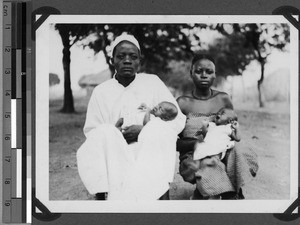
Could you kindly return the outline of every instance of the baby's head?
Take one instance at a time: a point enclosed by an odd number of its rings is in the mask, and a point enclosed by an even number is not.
[[[151,114],[152,114],[155,116],[160,118],[165,121],[169,121],[174,119],[177,115],[178,114],[178,110],[176,106],[173,103],[164,101],[160,103],[151,110]]]
[[[234,111],[233,109],[223,108],[217,113],[215,120],[216,125],[225,125],[231,123],[233,121],[237,121],[237,115]]]

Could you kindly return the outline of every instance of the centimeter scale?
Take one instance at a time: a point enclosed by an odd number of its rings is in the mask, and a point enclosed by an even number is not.
[[[26,44],[30,42],[26,37],[26,16],[26,2],[10,1],[3,1],[3,71],[2,75],[3,91],[3,146],[2,150],[3,158],[2,162],[3,170],[3,179],[2,184],[3,188],[2,215],[2,221],[5,223],[25,223],[29,221],[27,210],[31,210],[28,206],[27,196],[28,198],[27,186],[31,185],[27,180],[28,176],[27,171],[27,143],[26,108],[26,98],[31,96],[26,95],[26,88],[27,76],[26,71],[28,63],[26,62],[27,52]]]

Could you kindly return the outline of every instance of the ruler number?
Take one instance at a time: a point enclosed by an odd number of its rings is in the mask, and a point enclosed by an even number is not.
[[[5,91],[5,96],[11,96],[10,91]]]
[[[4,205],[7,207],[11,206],[11,201],[10,200],[6,200]]]
[[[3,7],[3,14],[4,16],[8,16],[8,7],[9,6],[5,5]]]
[[[5,52],[10,52],[11,50],[11,48],[9,47],[5,47]]]
[[[10,75],[11,74],[11,70],[9,69],[5,69],[5,73],[6,75]]]
[[[5,136],[5,138],[3,138],[7,141],[10,140],[10,136]]]
[[[5,116],[6,119],[10,119],[11,117],[9,113],[6,113]]]
[[[7,185],[11,183],[11,180],[8,178],[7,178],[4,183]]]
[[[10,157],[6,157],[5,160],[7,162],[11,162],[11,158]]]

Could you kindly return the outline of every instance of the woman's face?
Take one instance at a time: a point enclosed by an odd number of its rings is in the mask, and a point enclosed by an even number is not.
[[[215,71],[215,66],[213,62],[208,59],[201,59],[194,63],[194,64],[191,69],[191,77],[196,87],[199,88],[203,89],[204,88],[210,88],[213,84],[214,80],[216,76]]]
[[[125,78],[127,77],[131,77],[135,75],[139,69],[140,65],[140,54],[138,48],[133,44],[129,42],[125,41],[123,42],[122,42],[116,46],[115,51],[112,62],[113,62],[116,72],[117,70],[117,75]]]

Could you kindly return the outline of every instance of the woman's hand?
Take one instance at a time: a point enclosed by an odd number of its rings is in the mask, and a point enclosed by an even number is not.
[[[126,140],[128,144],[132,142],[138,141],[137,140],[138,136],[141,131],[143,127],[143,125],[133,125],[123,128],[122,132],[124,137]]]

